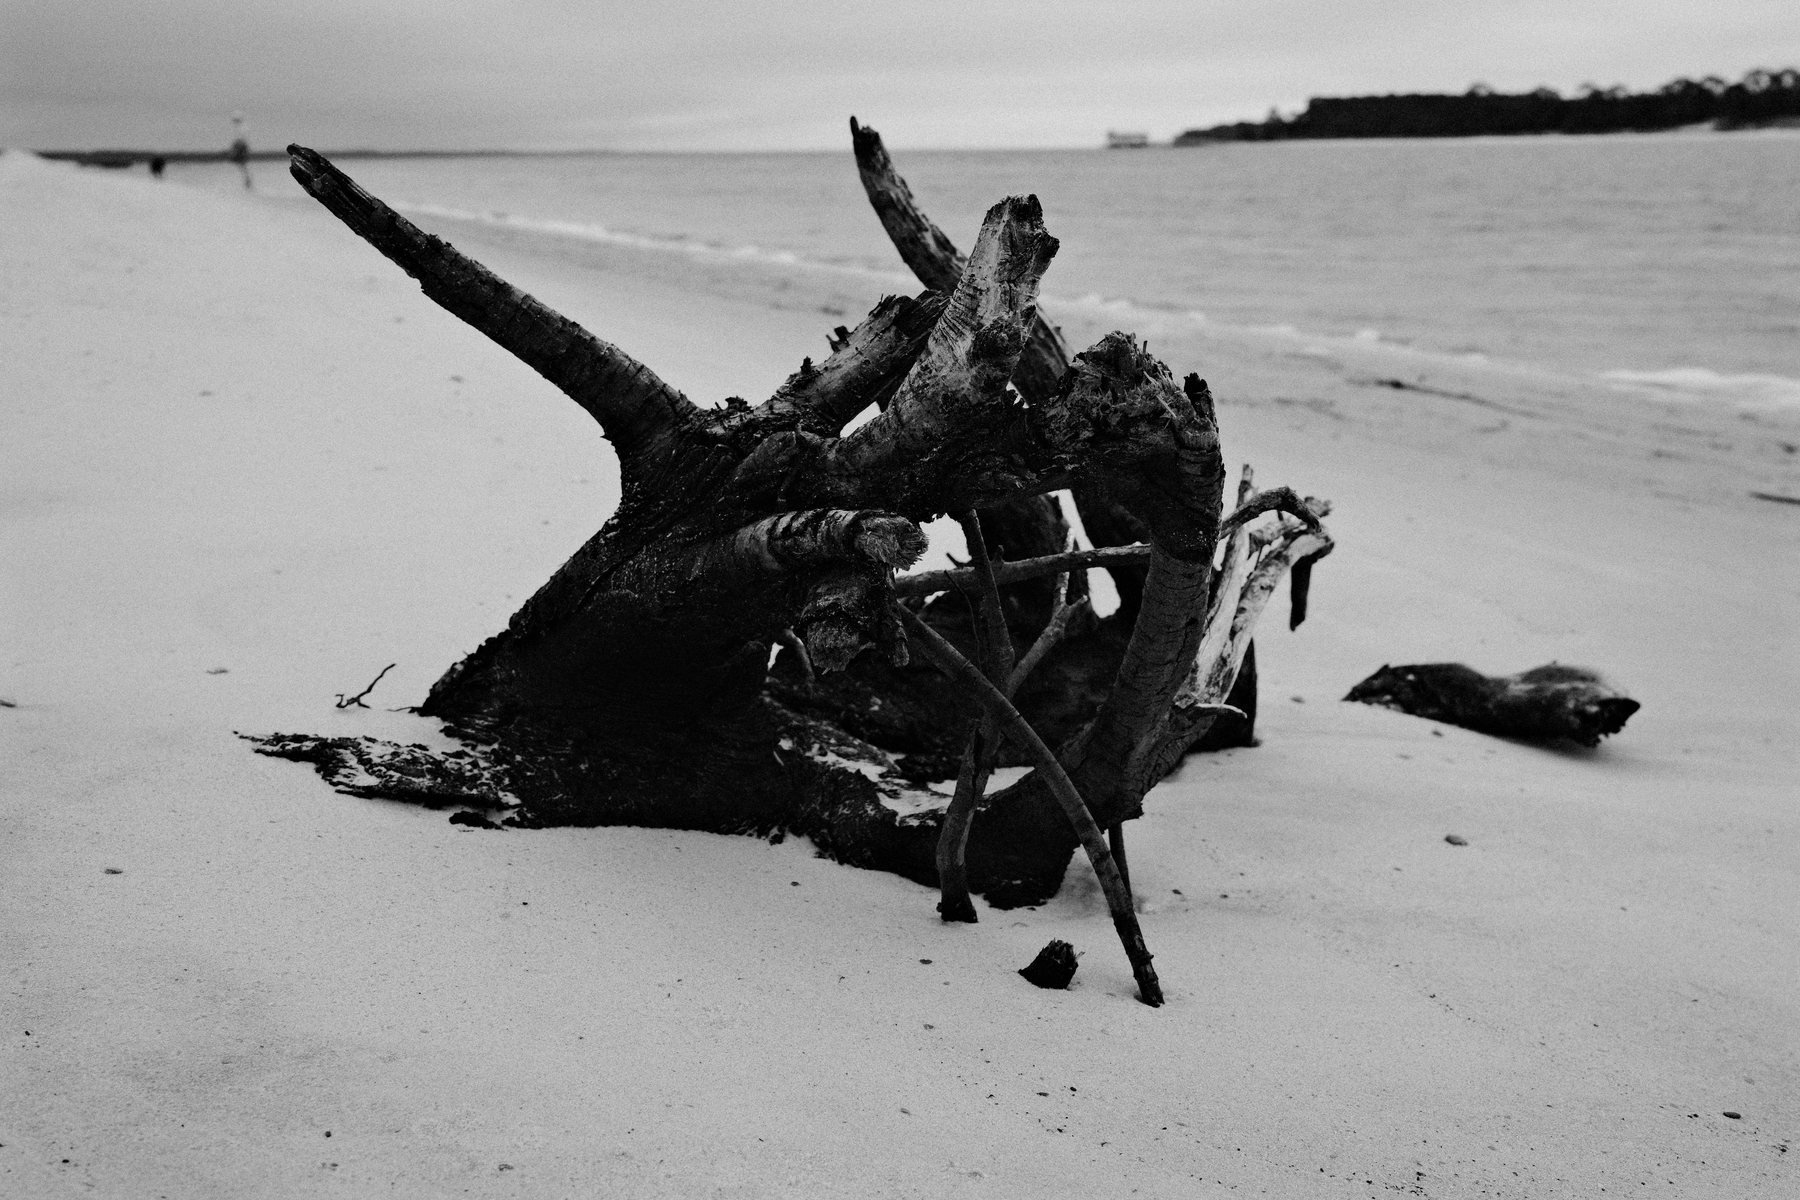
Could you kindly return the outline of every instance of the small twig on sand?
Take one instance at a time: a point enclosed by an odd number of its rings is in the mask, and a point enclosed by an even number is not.
[[[368,708],[363,702],[363,698],[370,694],[385,675],[398,664],[391,663],[384,667],[365,689],[355,695],[347,697],[341,693],[337,694],[335,708],[342,709],[353,706]]]
[[[1140,1001],[1156,1008],[1164,999],[1127,889],[1103,834],[1060,762],[1002,693],[952,645],[914,613],[900,605],[895,608],[920,645],[940,669],[967,688],[997,722],[1004,734],[1029,753],[1075,830],[1088,855],[1107,900],[1115,927],[1138,982]]]

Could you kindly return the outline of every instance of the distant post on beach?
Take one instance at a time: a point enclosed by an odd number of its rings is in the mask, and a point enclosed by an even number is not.
[[[241,113],[234,113],[232,117],[234,138],[228,153],[229,160],[237,164],[242,172],[244,187],[248,190],[253,188],[253,181],[248,167],[249,155],[249,146],[245,130],[245,119]]]

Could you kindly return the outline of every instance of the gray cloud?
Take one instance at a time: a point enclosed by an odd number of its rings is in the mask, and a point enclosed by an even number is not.
[[[1310,95],[1393,90],[1460,90],[1476,79],[1502,89],[1595,82],[1653,86],[1676,74],[1728,73],[1800,60],[1800,31],[1787,0],[1731,0],[1709,6],[1630,3],[1470,0],[1466,3],[1276,0],[1255,5],[1153,0],[1127,4],[1066,0],[826,4],[812,0],[757,5],[665,0],[471,2],[467,0],[289,0],[0,0],[0,144],[214,146],[226,139],[230,111],[247,112],[259,145],[301,140],[327,146],[718,148],[837,147],[847,114],[866,115],[901,145],[1087,145],[1109,127],[1144,128],[1164,137],[1192,124],[1259,116],[1270,106],[1297,107]]]

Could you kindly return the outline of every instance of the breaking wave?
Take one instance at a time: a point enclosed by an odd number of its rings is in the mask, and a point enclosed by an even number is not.
[[[755,264],[789,270],[795,269],[860,278],[905,292],[920,286],[910,272],[849,260],[823,259],[751,244],[729,244],[695,238],[646,235],[613,229],[598,223],[523,216],[508,212],[484,212],[427,202],[394,201],[391,207],[411,215],[458,221],[519,232],[684,256],[704,262]],[[1052,310],[1087,313],[1116,318],[1132,326],[1172,321],[1224,331],[1239,331],[1307,342],[1320,347],[1346,341],[1361,345],[1399,346],[1372,329],[1361,329],[1353,335],[1318,334],[1287,324],[1235,324],[1211,320],[1205,313],[1178,306],[1163,306],[1093,293],[1076,296],[1045,292],[1041,298]]]
[[[1701,367],[1682,367],[1660,370],[1638,370],[1618,369],[1602,372],[1602,377],[1615,384],[1652,392],[1662,397],[1705,401],[1730,400],[1738,403],[1780,408],[1800,408],[1800,380],[1773,374],[1747,373],[1728,374]]]
[[[910,273],[853,263],[817,260],[784,250],[770,249],[752,244],[733,245],[682,237],[658,237],[615,230],[597,223],[528,217],[505,212],[479,212],[431,203],[395,202],[391,206],[402,212],[602,244],[681,255],[705,261],[722,262],[743,262],[846,274],[907,286],[917,286]]]
[[[903,292],[920,286],[909,272],[853,259],[827,259],[751,244],[733,244],[697,238],[647,235],[614,229],[600,223],[524,216],[504,211],[480,211],[427,202],[401,201],[392,206],[412,215],[464,222],[523,233],[677,255],[704,262],[745,264],[853,277]],[[1227,334],[1247,334],[1293,344],[1295,353],[1324,356],[1377,349],[1419,359],[1475,365],[1489,361],[1484,354],[1430,349],[1367,327],[1348,333],[1323,333],[1286,324],[1240,324],[1213,320],[1204,312],[1180,306],[1164,306],[1093,293],[1066,296],[1047,291],[1042,298],[1051,312],[1084,313],[1115,319],[1145,335],[1159,329],[1166,336],[1172,324]],[[1598,373],[1598,378],[1624,391],[1701,403],[1729,403],[1764,408],[1800,408],[1800,380],[1774,374],[1724,373],[1700,366],[1656,370],[1615,369]]]

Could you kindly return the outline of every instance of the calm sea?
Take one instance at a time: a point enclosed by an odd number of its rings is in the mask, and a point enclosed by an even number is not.
[[[898,152],[895,159],[925,206],[966,250],[988,205],[1009,193],[1036,192],[1063,247],[1044,284],[1045,311],[1069,304],[1162,310],[1213,323],[1393,342],[1442,355],[1480,355],[1699,394],[1800,405],[1800,130],[1765,133],[1301,143],[1128,151]],[[894,289],[912,286],[863,198],[848,150],[841,154],[643,155],[351,161],[343,165],[376,194],[414,212],[506,225],[510,235],[632,243],[656,251],[763,264],[770,272],[823,267],[891,278]],[[227,187],[231,178],[212,167],[172,171],[192,182]],[[262,190],[292,188],[276,165],[257,165]]]

